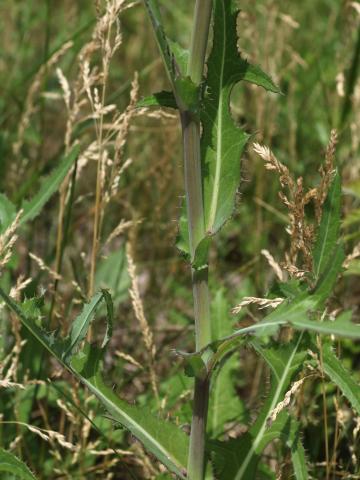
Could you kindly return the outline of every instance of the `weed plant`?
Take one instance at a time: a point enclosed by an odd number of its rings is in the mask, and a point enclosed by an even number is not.
[[[3,47],[0,57],[1,186],[0,203],[0,472],[3,479],[140,479],[239,480],[262,479],[360,479],[359,303],[360,245],[359,120],[360,3],[331,0],[299,3],[270,1],[198,0],[193,2],[109,0],[55,4],[47,0],[39,7],[5,1],[0,7]]]

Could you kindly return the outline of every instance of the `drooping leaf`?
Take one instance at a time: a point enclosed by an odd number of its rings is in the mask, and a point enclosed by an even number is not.
[[[170,108],[177,109],[177,105],[176,100],[172,92],[162,91],[143,98],[137,103],[137,107],[141,108],[144,107],[165,107]]]
[[[55,192],[56,192],[78,156],[80,148],[80,146],[76,144],[71,151],[60,163],[48,177],[44,178],[37,194],[31,199],[22,203],[23,214],[20,219],[20,225],[24,225],[27,221],[32,220],[38,215],[44,206]]]
[[[360,414],[360,386],[354,379],[332,350],[330,343],[324,343],[322,346],[322,363],[325,374],[330,378],[333,383],[337,385],[343,394],[348,400],[359,416]]]
[[[252,66],[240,56],[237,46],[237,37],[236,24],[238,12],[235,0],[214,0],[214,24],[213,47],[207,62],[207,75],[205,87],[205,92],[200,114],[202,126],[201,153],[203,184],[205,226],[206,236],[212,236],[218,231],[233,213],[236,194],[240,181],[240,157],[250,136],[235,125],[230,110],[230,98],[233,87],[242,80],[256,84],[274,92],[279,92],[278,88],[266,74],[258,67]],[[183,227],[188,223],[185,221],[180,227],[180,238],[177,246],[189,254],[188,240],[186,232]],[[187,217],[185,211],[182,216]]]
[[[338,240],[340,227],[341,199],[341,181],[339,173],[336,171],[323,207],[321,222],[318,231],[313,253],[314,273],[315,279],[317,280],[323,272],[332,254]]]
[[[104,384],[100,372],[100,361],[104,353],[104,348],[91,347],[87,343],[83,350],[72,356],[67,353],[68,342],[57,338],[45,332],[37,325],[31,317],[27,316],[20,305],[12,299],[0,288],[0,295],[10,309],[18,316],[22,323],[30,332],[57,360],[83,383],[99,400],[115,421],[130,431],[132,435],[143,443],[145,448],[158,458],[167,468],[181,478],[185,480],[186,462],[188,447],[188,436],[173,424],[156,417],[148,410],[129,404],[121,399],[109,388]],[[78,339],[87,333],[83,328],[76,328],[77,332],[81,331],[81,335],[73,335]],[[109,329],[102,344],[107,344]],[[85,321],[80,324],[89,326],[89,322]],[[94,299],[89,305],[96,304]],[[101,298],[106,298],[103,293]]]
[[[24,480],[36,480],[36,478],[26,464],[18,458],[12,453],[0,448],[0,472],[6,472],[13,475],[17,478]]]
[[[306,348],[308,340],[303,338],[302,333],[290,343],[286,345],[263,346],[257,341],[252,342],[253,346],[269,365],[272,371],[271,380],[271,387],[264,404],[259,413],[254,423],[246,433],[238,438],[227,442],[219,442],[215,448],[214,460],[215,470],[219,478],[223,480],[245,480],[256,477],[257,466],[264,448],[272,441],[279,438],[286,444],[297,429],[297,424],[286,411],[282,411],[270,426],[269,423],[269,416],[282,399],[288,390],[292,380],[301,367],[307,355]]]
[[[85,349],[72,359],[71,366],[76,373],[78,377],[87,387],[101,402],[114,421],[129,430],[135,438],[142,442],[145,448],[153,454],[161,462],[181,478],[185,478],[188,444],[188,439],[187,435],[173,424],[160,419],[155,416],[145,408],[140,408],[134,405],[131,405],[118,397],[113,390],[105,385],[102,379],[99,369],[99,361],[101,357],[101,351],[86,345]]]

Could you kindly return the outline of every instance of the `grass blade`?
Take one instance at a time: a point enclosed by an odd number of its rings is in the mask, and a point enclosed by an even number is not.
[[[25,224],[27,221],[32,220],[38,215],[44,206],[55,192],[56,192],[67,174],[77,158],[80,149],[80,145],[76,145],[67,156],[63,159],[55,170],[47,178],[43,179],[42,184],[37,194],[30,200],[23,202],[22,206],[23,214],[19,223],[21,225]]]

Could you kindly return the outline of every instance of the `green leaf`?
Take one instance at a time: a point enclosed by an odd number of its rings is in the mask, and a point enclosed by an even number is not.
[[[143,443],[145,448],[158,458],[167,468],[181,478],[185,479],[186,466],[188,447],[188,436],[176,426],[155,416],[146,409],[131,405],[121,399],[108,387],[103,382],[100,372],[100,362],[104,353],[104,348],[91,347],[86,343],[84,349],[72,357],[67,354],[68,340],[57,339],[45,332],[35,324],[32,318],[27,316],[20,305],[13,300],[0,288],[0,295],[8,306],[20,319],[22,323],[30,332],[57,360],[83,383],[99,400],[115,421],[127,429],[139,440]],[[86,333],[84,325],[89,326],[89,321],[80,322],[79,322],[74,334],[73,338],[79,339]],[[93,307],[98,299],[98,294],[85,309],[86,311],[90,309],[89,305]],[[109,301],[103,291],[102,298]],[[109,341],[104,339],[103,344]]]
[[[3,194],[0,194],[0,233],[3,233],[6,229],[12,222],[14,219],[16,215],[16,208],[14,204]]]
[[[23,211],[23,215],[21,216],[19,224],[22,225],[28,221],[34,219],[40,212],[44,206],[55,192],[57,191],[65,177],[74,163],[78,156],[80,148],[80,146],[76,145],[47,178],[43,179],[42,184],[38,192],[31,200],[23,202],[22,207]]]
[[[83,309],[81,313],[75,320],[72,324],[68,337],[64,341],[64,350],[62,355],[65,362],[74,354],[77,347],[79,346],[80,342],[84,340],[88,331],[90,324],[94,318],[97,308],[104,297],[103,292],[99,292],[93,296],[89,303],[84,304]]]
[[[174,92],[176,91],[175,86],[175,80],[177,76],[177,73],[175,69],[175,59],[170,47],[169,42],[166,36],[163,28],[161,16],[159,6],[157,0],[144,0],[144,3],[147,10],[155,35],[158,46],[163,62],[166,71]]]
[[[138,440],[142,442],[145,448],[158,458],[158,460],[183,479],[185,478],[188,444],[188,438],[186,434],[174,425],[155,416],[145,408],[141,408],[129,404],[118,397],[113,390],[105,385],[101,377],[99,370],[99,361],[103,352],[87,345],[85,349],[72,359],[71,366],[81,381],[101,402],[114,421],[129,430]]]
[[[181,47],[178,43],[168,38],[168,42],[171,48],[176,60],[176,62],[182,76],[186,76],[187,72],[187,68],[189,60],[190,53],[188,49],[185,49]]]
[[[299,330],[307,330],[330,335],[333,334],[337,336],[351,338],[360,338],[360,327],[351,322],[351,316],[350,312],[346,312],[338,317],[335,321],[326,320],[322,321],[314,320],[310,318],[315,313],[322,310],[326,301],[334,288],[338,275],[342,268],[342,264],[344,259],[344,253],[341,246],[337,245],[335,251],[329,260],[317,285],[313,292],[301,292],[293,298],[287,299],[261,321],[253,325],[238,330],[228,337],[223,339],[223,344],[230,344],[236,342],[235,338],[242,335],[253,333],[257,336],[274,335],[278,330],[281,325],[289,325]],[[223,348],[220,343],[217,348]]]
[[[19,459],[13,454],[1,448],[0,449],[0,472],[7,472],[13,475],[22,480],[36,480],[36,477],[32,473],[25,463]]]
[[[177,105],[176,100],[172,92],[162,91],[143,98],[137,103],[137,107],[141,108],[144,107],[164,107],[176,109],[178,108]]]
[[[245,413],[245,407],[235,389],[234,377],[233,373],[238,369],[239,363],[239,359],[235,353],[224,360],[213,377],[211,384],[208,421],[208,428],[212,438],[217,438],[224,433],[224,429],[227,423],[235,420],[244,419]],[[232,324],[229,317],[230,306],[227,300],[223,289],[219,289],[216,293],[212,303],[211,313],[212,325],[212,339],[217,340],[232,332]]]
[[[212,236],[220,229],[233,213],[235,203],[236,193],[240,183],[240,157],[250,136],[235,125],[230,110],[230,99],[233,88],[238,82],[242,80],[257,84],[274,92],[280,91],[269,77],[258,67],[254,67],[241,57],[238,51],[236,24],[238,12],[235,0],[214,0],[214,26],[213,47],[207,62],[207,75],[204,98],[201,107],[200,115],[202,126],[201,153],[203,184],[205,225],[206,236]],[[178,246],[184,249],[185,254],[189,254],[188,239],[181,226],[179,232],[185,236],[178,242]]]
[[[333,179],[325,202],[323,208],[321,222],[318,231],[313,253],[314,271],[315,279],[318,279],[323,272],[332,254],[338,240],[340,228],[341,200],[341,181],[339,173],[336,171]]]
[[[256,477],[257,466],[264,448],[274,439],[282,438],[285,444],[291,436],[290,432],[298,428],[296,423],[286,411],[282,411],[271,425],[268,424],[268,419],[275,408],[284,397],[294,377],[301,368],[307,355],[308,338],[303,339],[303,334],[300,335],[287,345],[274,344],[269,346],[263,346],[256,341],[250,343],[268,364],[272,371],[271,380],[271,387],[264,404],[259,413],[255,422],[245,434],[234,440],[220,443],[222,452],[215,450],[214,461],[216,474],[223,480],[245,480]]]
[[[299,426],[296,421],[297,428],[292,428],[289,432],[288,438],[286,442],[291,451],[291,457],[294,473],[296,480],[308,480],[309,476],[306,461],[305,451],[301,441],[300,436]],[[292,421],[295,423],[295,420]]]
[[[322,347],[322,362],[324,371],[334,384],[336,384],[350,403],[359,416],[360,414],[360,387],[357,381],[355,381],[351,375],[342,364],[333,351],[329,343],[324,343]]]

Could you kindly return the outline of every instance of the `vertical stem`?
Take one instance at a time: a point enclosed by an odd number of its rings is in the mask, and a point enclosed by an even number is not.
[[[191,255],[193,256],[199,241],[205,236],[205,226],[203,200],[200,147],[200,121],[190,112],[181,112],[184,150],[185,186],[189,225],[189,238]],[[209,395],[209,379],[195,379],[193,414],[191,429],[188,465],[188,479],[193,480],[204,480],[204,460],[206,425]],[[212,8],[212,0],[196,0],[189,63],[187,72],[193,82],[198,86],[202,81]],[[192,275],[196,340],[196,349],[200,349],[211,341],[211,332],[208,281],[208,269],[198,271],[192,270]]]

